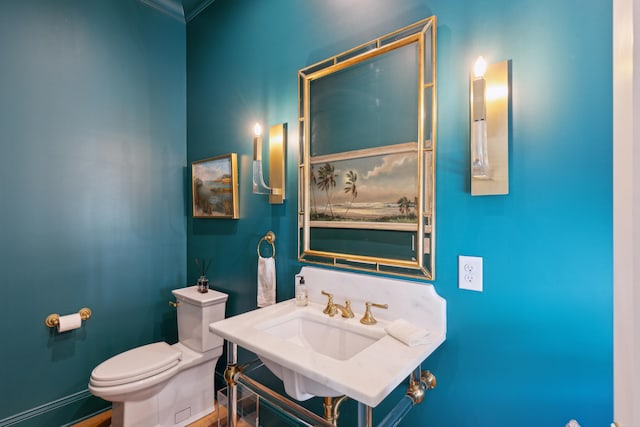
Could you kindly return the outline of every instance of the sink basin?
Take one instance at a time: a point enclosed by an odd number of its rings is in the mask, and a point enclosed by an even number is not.
[[[283,341],[280,346],[286,343],[291,344],[314,356],[324,356],[336,362],[341,362],[350,360],[387,335],[379,328],[370,328],[353,319],[344,319],[340,317],[332,318],[322,313],[322,307],[317,306],[312,309],[302,309],[295,307],[294,311],[280,316],[276,316],[256,325],[256,329],[262,331],[270,336]],[[336,397],[344,393],[328,386],[321,381],[314,380],[297,372],[286,364],[276,362],[267,354],[255,349],[258,356],[267,367],[279,378],[283,381],[286,393],[300,401],[316,396]]]
[[[327,316],[314,315],[306,311],[296,311],[290,315],[280,317],[255,326],[266,333],[337,360],[348,360],[377,341],[385,335],[382,331],[357,325],[352,322],[346,322],[340,318],[333,319]]]
[[[256,354],[275,375],[282,380],[286,393],[297,400],[305,400],[314,396],[330,397],[344,395],[372,407],[376,406],[403,381],[446,339],[446,302],[438,295],[430,284],[417,284],[402,280],[335,271],[304,266],[299,273],[305,277],[309,296],[309,306],[297,308],[294,299],[251,311],[210,324],[210,331]],[[411,348],[385,333],[385,327],[394,320],[400,318],[428,330],[428,342]],[[356,318],[346,319],[337,314],[334,318],[322,313],[327,299],[320,293],[324,290],[332,294],[339,303],[349,299]],[[377,309],[374,314],[379,322],[373,325],[363,325],[359,321],[363,314],[365,301],[388,303],[388,310]]]

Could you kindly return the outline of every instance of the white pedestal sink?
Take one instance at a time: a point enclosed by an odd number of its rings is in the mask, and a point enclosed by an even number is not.
[[[287,394],[300,401],[315,396],[335,396],[344,395],[374,408],[446,339],[446,303],[429,284],[303,266],[300,273],[305,279],[309,293],[309,306],[297,308],[293,299],[210,324],[210,330],[228,340],[257,354],[269,369],[283,381]],[[386,334],[384,327],[399,317],[430,331],[427,344],[410,347]],[[339,311],[334,318],[322,313],[327,298],[320,294],[322,290],[333,294],[335,303],[343,304],[346,299],[350,300],[355,317],[350,319],[340,317]],[[359,321],[364,312],[365,301],[388,304],[388,310],[374,309],[374,315],[379,322],[373,325],[363,325]]]

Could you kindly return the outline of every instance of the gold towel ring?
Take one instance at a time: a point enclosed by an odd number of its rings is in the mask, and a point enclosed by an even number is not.
[[[275,234],[271,231],[268,231],[265,236],[262,237],[259,241],[257,247],[257,253],[259,257],[263,257],[262,256],[260,252],[260,244],[264,241],[265,241],[271,245],[272,249],[272,257],[275,257],[276,253],[276,249],[274,243],[276,238]]]

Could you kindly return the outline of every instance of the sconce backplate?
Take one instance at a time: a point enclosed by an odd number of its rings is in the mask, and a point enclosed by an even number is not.
[[[488,155],[492,173],[491,179],[484,179],[471,178],[471,195],[501,195],[509,193],[509,173],[508,154],[509,142],[508,138],[509,124],[508,118],[509,98],[509,69],[510,61],[503,61],[488,66],[484,77],[486,81],[486,110]]]

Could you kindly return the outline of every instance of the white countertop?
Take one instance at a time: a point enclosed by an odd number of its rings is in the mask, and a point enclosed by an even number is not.
[[[308,267],[304,267],[301,272],[305,277],[311,301],[307,307],[297,307],[293,299],[212,323],[209,329],[214,333],[240,346],[329,388],[374,408],[392,391],[446,339],[446,302],[434,292],[433,285]],[[377,331],[383,337],[348,360],[337,360],[267,333],[255,326],[300,309],[312,316],[329,317],[321,312],[325,305],[320,290],[326,290],[336,294],[334,301],[342,305],[347,298],[351,299],[355,318],[345,319],[338,314],[330,321],[343,322],[354,328],[370,328]],[[427,344],[410,347],[384,333],[384,327],[397,318],[403,318],[420,327],[430,331]],[[359,323],[365,307],[358,300],[389,304],[389,310],[373,309],[378,322],[374,325],[363,325]],[[363,295],[361,286],[365,286],[367,298],[350,298],[348,294]]]

